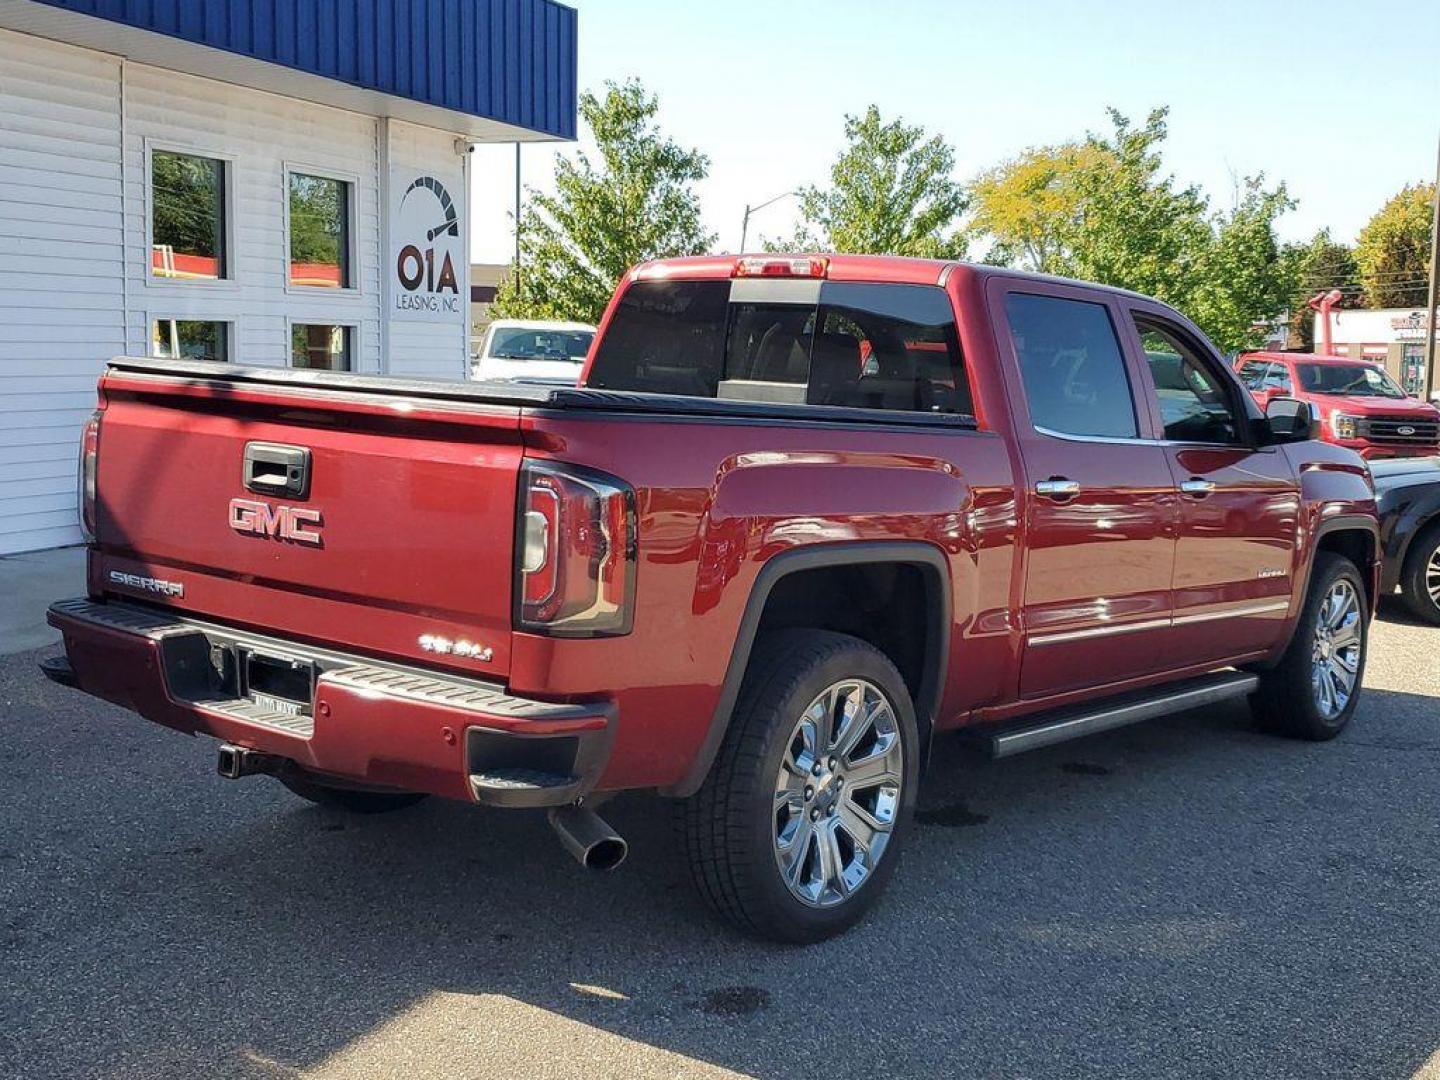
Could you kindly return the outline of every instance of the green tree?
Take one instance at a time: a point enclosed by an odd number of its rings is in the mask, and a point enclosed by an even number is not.
[[[1057,263],[1066,257],[1066,237],[1076,228],[1082,205],[1076,177],[1081,169],[1095,164],[1095,154],[1104,152],[1089,144],[1068,143],[1057,146],[1029,148],[1013,159],[980,174],[970,186],[972,216],[967,230],[970,236],[988,241],[990,246],[982,261],[1045,273],[1055,272]]]
[[[597,322],[618,281],[632,265],[649,259],[701,253],[716,239],[702,228],[699,202],[691,186],[708,175],[708,157],[666,138],[656,122],[659,103],[636,79],[621,84],[607,81],[603,98],[588,91],[580,96],[579,111],[595,145],[597,160],[582,150],[557,161],[554,195],[529,190],[529,203],[520,216],[520,268],[500,285],[493,311],[497,317],[561,318]]]
[[[1361,230],[1357,239],[1355,256],[1368,305],[1376,307],[1398,307],[1424,303],[1431,250],[1432,215],[1436,193],[1434,184],[1408,185],[1384,204]]]
[[[939,135],[928,137],[922,127],[908,125],[899,119],[886,123],[872,104],[862,116],[845,116],[845,146],[833,164],[828,187],[811,186],[799,189],[802,224],[792,240],[782,245],[788,249],[926,257],[952,257],[963,253],[965,243],[955,224],[969,202],[962,187],[953,179],[954,151]]]
[[[989,240],[991,260],[1135,290],[1168,302],[1194,319],[1226,351],[1255,344],[1265,324],[1281,314],[1294,291],[1294,261],[1283,259],[1274,230],[1275,220],[1293,205],[1283,186],[1267,190],[1261,177],[1243,179],[1235,207],[1228,213],[1211,213],[1208,200],[1196,186],[1185,186],[1164,171],[1161,153],[1167,134],[1167,109],[1153,109],[1139,127],[1112,108],[1109,133],[1089,135],[1082,141],[1032,149],[978,178],[973,188],[976,210],[970,229]]]
[[[1263,338],[1266,324],[1272,322],[1288,309],[1296,290],[1295,264],[1284,258],[1275,231],[1275,220],[1294,205],[1283,185],[1268,191],[1263,186],[1263,176],[1244,179],[1235,209],[1210,219],[1212,234],[1196,261],[1197,280],[1184,301],[1184,311],[1226,351],[1257,345]]]
[[[1166,108],[1152,110],[1143,126],[1136,128],[1118,110],[1107,110],[1114,130],[1109,136],[1090,134],[1085,141],[1091,155],[1073,175],[1080,210],[1062,230],[1063,254],[1057,261],[1057,270],[1065,275],[1124,287],[1179,305],[1197,285],[1197,263],[1213,234],[1206,220],[1207,201],[1196,186],[1179,187],[1174,177],[1163,173],[1160,148],[1167,135]]]

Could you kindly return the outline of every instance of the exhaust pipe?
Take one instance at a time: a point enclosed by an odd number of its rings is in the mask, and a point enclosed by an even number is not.
[[[223,744],[218,748],[217,761],[217,771],[220,776],[233,780],[252,775],[276,773],[286,760],[282,757],[228,744]]]
[[[617,868],[628,855],[628,844],[611,827],[592,810],[576,805],[551,808],[548,813],[548,820],[566,850],[585,868],[598,871],[608,871]]]

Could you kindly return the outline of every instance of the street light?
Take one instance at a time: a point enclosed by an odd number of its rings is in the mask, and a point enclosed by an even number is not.
[[[782,193],[754,206],[746,204],[742,226],[742,234],[740,246],[740,253],[744,254],[748,230],[748,224],[752,213],[765,208],[787,197],[794,196],[799,197],[799,192],[791,190]]]

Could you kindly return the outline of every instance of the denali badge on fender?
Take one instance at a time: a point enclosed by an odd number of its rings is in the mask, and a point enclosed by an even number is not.
[[[319,529],[322,522],[320,510],[282,505],[276,506],[254,500],[235,498],[229,503],[229,524],[238,532],[317,546],[323,544]]]
[[[180,598],[184,596],[184,587],[182,583],[111,570],[108,575],[109,581],[113,584],[165,596]]]

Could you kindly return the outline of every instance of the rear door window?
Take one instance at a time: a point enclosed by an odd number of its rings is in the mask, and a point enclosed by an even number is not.
[[[1108,308],[1102,304],[1046,295],[1011,292],[1006,297],[1005,308],[1033,424],[1037,429],[1054,434],[1133,439],[1140,435],[1131,388],[1121,347]]]

